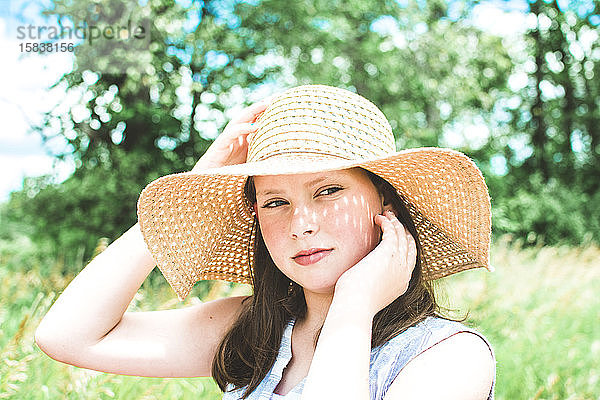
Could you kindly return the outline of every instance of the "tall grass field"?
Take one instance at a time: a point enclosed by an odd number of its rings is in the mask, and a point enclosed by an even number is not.
[[[496,271],[474,270],[468,271],[443,279],[437,284],[440,301],[456,316],[466,316],[466,323],[480,330],[493,344],[497,360],[496,400],[527,399],[600,399],[600,249],[596,246],[522,248],[499,241],[493,245],[491,262]],[[61,260],[43,260],[37,256],[35,245],[24,238],[0,242],[0,398],[21,399],[221,399],[221,393],[210,378],[159,379],[112,375],[70,366],[52,360],[39,350],[33,340],[33,334],[40,320],[73,276],[63,276]],[[185,302],[178,302],[170,288],[153,272],[155,279],[146,281],[130,305],[132,311],[152,310],[182,307],[217,296],[248,291],[246,287],[224,283],[200,284]]]

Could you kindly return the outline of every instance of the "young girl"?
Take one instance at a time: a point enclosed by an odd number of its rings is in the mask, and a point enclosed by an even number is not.
[[[479,169],[465,155],[448,149],[424,148],[396,152],[393,134],[385,117],[371,102],[347,90],[318,85],[291,88],[268,103],[253,104],[232,120],[191,172],[162,177],[145,188],[138,203],[138,223],[107,248],[78,275],[50,309],[36,332],[36,342],[51,358],[74,365],[112,373],[159,377],[212,376],[225,392],[223,399],[492,399],[496,365],[490,345],[478,332],[439,316],[430,281],[465,269],[488,266],[490,233],[490,200]],[[134,294],[156,264],[182,300],[199,279],[220,279],[253,284],[253,296],[225,298],[177,310],[125,313]]]

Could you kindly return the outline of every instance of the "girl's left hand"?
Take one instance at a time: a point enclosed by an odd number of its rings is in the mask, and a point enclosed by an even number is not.
[[[376,224],[380,226],[383,232],[382,238],[379,244],[359,262],[340,276],[336,284],[334,295],[334,301],[338,300],[344,303],[364,307],[373,316],[379,311],[388,305],[407,290],[416,261],[417,250],[414,238],[391,211],[387,211],[382,215],[377,215],[374,220]]]

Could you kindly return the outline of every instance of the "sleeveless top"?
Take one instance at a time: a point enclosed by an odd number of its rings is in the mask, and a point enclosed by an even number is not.
[[[457,333],[464,332],[470,332],[481,338],[487,345],[493,357],[494,355],[492,347],[484,336],[460,323],[436,317],[428,317],[385,343],[371,350],[370,359],[370,400],[382,400],[394,380],[403,367],[414,358],[431,347]],[[277,358],[270,370],[256,389],[248,396],[246,400],[300,400],[306,377],[289,392],[285,395],[274,394],[273,392],[281,379],[285,368],[292,358],[291,345],[291,336],[295,320],[290,320],[285,329]],[[233,391],[233,385],[230,384],[221,400],[236,400],[241,399],[245,387]],[[488,400],[494,400],[495,370],[494,379],[489,393]]]

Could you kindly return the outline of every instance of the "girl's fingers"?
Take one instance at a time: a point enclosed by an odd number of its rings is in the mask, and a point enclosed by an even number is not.
[[[380,216],[379,216],[381,221],[380,225],[382,230],[382,234],[381,241],[379,245],[382,251],[390,257],[394,258],[398,258],[398,236],[397,231],[392,222],[385,214]]]
[[[397,247],[402,255],[407,253],[407,243],[404,226],[402,225],[393,212],[387,210],[386,215],[389,220],[394,228],[397,238]]]
[[[396,230],[391,221],[384,212],[384,215],[379,215],[376,217],[380,217],[380,225],[382,229],[382,241],[386,241],[393,240],[397,237],[397,233]]]
[[[234,124],[230,122],[224,131],[217,139],[218,143],[222,143],[222,146],[229,146],[234,143],[238,147],[243,147],[247,145],[249,135],[255,132],[257,128],[257,125],[249,123],[244,123]]]
[[[271,101],[264,100],[253,104],[249,106],[242,110],[240,114],[232,120],[238,123],[250,122],[254,122],[260,113],[261,113],[266,109],[270,102]]]
[[[236,128],[237,144],[241,147],[249,143],[249,136],[256,131],[257,125],[249,123],[242,123],[236,126]]]
[[[250,123],[236,123],[232,120],[226,127],[222,135],[218,137],[224,136],[225,137],[236,138],[240,135],[246,135],[253,132],[257,130],[257,125]]]
[[[405,257],[406,266],[412,270],[416,263],[416,256],[417,254],[416,243],[413,237],[405,226],[400,223],[400,222],[393,213],[388,211],[386,212],[386,216],[394,227],[396,232],[398,243],[397,247],[402,255],[403,253]]]
[[[240,123],[236,125],[236,130],[238,134],[246,135],[253,132],[257,130],[257,126],[256,124],[248,123]]]

